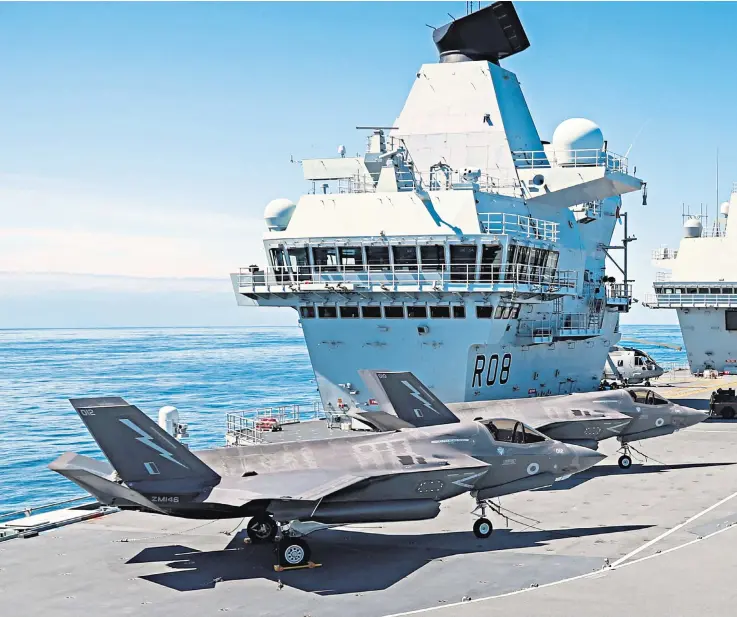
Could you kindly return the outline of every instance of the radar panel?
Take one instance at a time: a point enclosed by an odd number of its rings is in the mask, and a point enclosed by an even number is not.
[[[489,6],[472,13],[434,30],[433,40],[439,52],[441,62],[455,62],[471,60],[484,60],[498,64],[500,59],[505,58],[525,50],[530,44],[512,2],[497,2]]]

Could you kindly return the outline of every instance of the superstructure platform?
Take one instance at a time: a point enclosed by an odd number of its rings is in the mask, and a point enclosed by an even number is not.
[[[637,461],[628,472],[618,468],[614,457],[549,489],[508,496],[501,501],[511,520],[495,519],[496,532],[487,540],[478,540],[468,530],[472,500],[465,495],[444,503],[439,518],[424,522],[362,525],[319,531],[310,537],[317,569],[274,572],[275,556],[269,546],[244,544],[241,520],[194,521],[133,512],[106,513],[89,508],[36,515],[34,523],[52,522],[37,536],[0,541],[0,601],[15,614],[41,614],[52,617],[84,613],[112,615],[208,615],[231,614],[330,617],[348,614],[369,617],[410,613],[444,616],[570,614],[572,603],[585,603],[587,615],[645,614],[656,617],[661,615],[732,614],[736,593],[726,579],[737,563],[737,422],[712,420],[670,436],[649,441],[640,448],[651,459]],[[662,377],[659,393],[695,407],[706,407],[711,389],[737,385],[737,378],[695,379],[680,371]],[[324,420],[290,425],[264,438],[297,438],[329,431]],[[601,450],[614,455],[616,442],[604,441]],[[31,519],[23,517],[22,531],[32,530]],[[63,526],[66,517],[78,521]]]

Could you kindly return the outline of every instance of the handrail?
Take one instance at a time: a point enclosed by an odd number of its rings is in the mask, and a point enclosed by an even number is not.
[[[241,268],[238,277],[240,288],[276,287],[282,290],[318,291],[336,287],[339,291],[341,285],[352,285],[357,288],[385,288],[410,284],[423,285],[437,289],[441,287],[462,285],[483,287],[496,286],[526,286],[551,289],[556,288],[575,289],[577,282],[577,271],[524,264],[483,264],[477,269],[476,264],[433,264],[412,262],[408,263],[355,265],[301,266],[294,268],[283,266],[268,266],[265,270],[246,268]]]
[[[646,294],[644,303],[653,308],[688,308],[692,307],[696,308],[701,307],[737,307],[737,294],[733,293],[729,294],[702,294],[658,293],[656,294]]]
[[[81,502],[89,502],[94,503],[95,501],[93,497],[88,495],[51,503],[28,507],[20,510],[4,513],[0,513],[0,519],[5,519],[20,515],[29,516],[34,512],[58,507],[64,505]]]
[[[559,235],[559,224],[552,221],[504,212],[495,213],[479,213],[479,219],[483,233],[497,235],[514,235],[553,242],[557,242]]]
[[[536,169],[540,168],[563,167],[603,167],[608,170],[628,174],[628,158],[603,149],[576,149],[569,150],[511,151],[516,168]]]

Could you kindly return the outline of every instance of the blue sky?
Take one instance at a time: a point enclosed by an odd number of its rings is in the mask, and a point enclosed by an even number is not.
[[[0,3],[0,322],[0,326],[206,325],[291,322],[291,313],[236,308],[226,273],[262,259],[260,242],[263,206],[277,196],[296,198],[305,189],[300,170],[289,159],[334,154],[339,143],[352,152],[363,151],[364,136],[355,125],[392,123],[399,112],[419,66],[436,58],[429,27],[464,13],[466,3],[277,3],[230,4],[42,4]],[[641,207],[638,195],[625,198],[635,236],[631,258],[639,296],[647,292],[654,273],[649,261],[650,250],[665,242],[675,247],[680,235],[681,203],[715,205],[715,150],[721,148],[720,200],[726,199],[737,174],[737,82],[735,78],[737,5],[722,3],[518,3],[517,7],[532,46],[503,65],[517,73],[540,133],[549,139],[556,125],[567,117],[586,116],[600,124],[613,151],[625,153],[639,132],[629,158],[649,187],[649,206]],[[674,321],[674,314],[636,309],[627,322]]]

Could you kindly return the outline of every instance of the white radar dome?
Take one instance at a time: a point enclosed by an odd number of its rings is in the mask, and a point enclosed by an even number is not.
[[[271,201],[266,207],[264,213],[264,218],[267,226],[270,231],[282,231],[286,229],[297,205],[290,200],[285,198],[280,198]]]
[[[697,218],[689,218],[684,225],[684,238],[696,238],[701,236],[702,231],[703,227],[701,221]]]
[[[722,203],[720,207],[720,214],[726,218],[729,215],[730,203],[726,201]]]
[[[578,165],[595,164],[598,160],[598,153],[604,150],[604,139],[602,131],[597,124],[590,120],[583,118],[572,118],[564,121],[554,130],[552,141],[552,145],[557,163],[561,165],[580,164]]]

